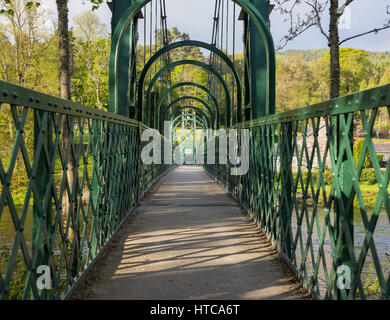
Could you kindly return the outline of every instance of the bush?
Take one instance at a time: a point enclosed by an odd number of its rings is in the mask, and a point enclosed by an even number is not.
[[[383,154],[377,154],[377,158],[378,158],[379,165],[381,165],[383,161]]]
[[[312,171],[311,173],[311,177],[313,181],[313,184],[316,188],[320,178],[320,173],[317,171]],[[305,187],[307,182],[308,176],[308,171],[302,171],[301,175],[302,175],[303,184]],[[298,184],[299,187],[301,185],[301,181],[300,178],[298,178],[298,173],[293,173],[294,181],[295,181],[298,179],[299,179]],[[309,181],[309,185],[310,187],[310,183]]]
[[[377,181],[374,169],[363,169],[360,177],[359,182],[363,184],[373,185],[377,183]]]
[[[360,156],[362,152],[364,141],[364,139],[359,139],[357,143],[354,144],[353,149],[353,154],[354,164],[356,168],[358,164],[360,159]],[[371,164],[370,162],[369,155],[367,152],[364,159],[363,168],[369,168]]]
[[[364,139],[359,139],[357,143],[354,144],[353,149],[353,158],[355,167],[357,167],[363,147],[364,141]],[[363,169],[370,168],[372,168],[372,165],[369,153],[367,152],[366,152],[363,165]],[[381,154],[377,154],[377,159],[378,157],[379,164],[381,164],[383,160],[383,155]]]
[[[21,254],[17,254],[12,277],[9,286],[8,299],[13,300],[21,300],[23,295],[24,288],[27,280],[28,270],[24,263],[24,260]],[[6,263],[10,261],[11,257],[11,253],[9,248],[5,247],[0,247],[0,255],[1,261]]]
[[[333,181],[333,174],[331,169],[328,169],[324,171],[324,180],[326,185],[331,185]]]

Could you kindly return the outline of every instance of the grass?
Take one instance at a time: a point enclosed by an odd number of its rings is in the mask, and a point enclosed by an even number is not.
[[[360,184],[360,189],[362,194],[363,200],[365,207],[369,210],[374,208],[375,204],[378,194],[379,188],[378,184],[370,185]],[[318,207],[324,207],[324,202],[322,194],[322,188],[318,200]],[[327,196],[328,198],[331,190],[331,185],[326,185],[325,188]],[[359,204],[355,195],[354,204],[354,208],[359,210]],[[308,192],[309,198],[306,203],[312,204],[313,200],[311,196],[311,192]],[[302,188],[298,185],[297,192],[298,194],[302,194]],[[390,185],[387,190],[390,194]],[[317,187],[315,184],[315,192],[317,191]],[[309,191],[311,188],[309,186]]]
[[[22,206],[24,204],[26,187],[20,189],[20,192],[16,191],[12,194],[13,201],[15,206],[18,207]],[[56,160],[55,168],[53,176],[55,183],[57,183],[62,180],[63,175],[61,162],[59,159],[57,162]],[[88,174],[91,180],[92,174],[92,167],[93,163],[90,159],[87,166]],[[84,165],[80,163],[79,172],[79,181],[81,182],[84,170]],[[31,198],[33,197],[31,194]]]
[[[378,139],[374,138],[371,140],[375,143],[390,143],[390,139]]]

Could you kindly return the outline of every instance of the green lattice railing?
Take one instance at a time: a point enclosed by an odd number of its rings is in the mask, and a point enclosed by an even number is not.
[[[140,160],[141,134],[147,127],[136,121],[0,81],[0,142],[0,185],[0,299],[57,299],[66,297],[134,207],[156,178],[171,167],[162,165],[144,166]],[[40,265],[49,265],[51,276],[51,290],[40,290],[37,284],[37,270]]]
[[[390,84],[322,103],[240,124],[236,129],[250,129],[250,167],[247,176],[229,176],[230,165],[206,165],[206,171],[225,186],[250,214],[275,245],[307,289],[316,297],[330,299],[389,299],[390,274],[390,211],[389,188],[390,160],[384,166],[376,154],[373,138],[379,126],[379,118],[385,114],[390,117]],[[360,154],[353,153],[354,139],[359,134],[364,142]],[[351,272],[350,289],[344,281],[337,286],[348,267]],[[376,181],[368,185],[362,176],[370,174]],[[365,168],[368,156],[370,168]]]

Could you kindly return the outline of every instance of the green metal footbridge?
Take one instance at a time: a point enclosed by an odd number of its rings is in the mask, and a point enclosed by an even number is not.
[[[1,255],[0,272],[0,299],[9,299],[17,290],[21,299],[66,299],[90,269],[110,240],[156,180],[176,166],[174,162],[144,164],[141,158],[142,150],[149,143],[142,139],[143,132],[151,128],[161,139],[161,148],[174,147],[181,141],[176,135],[180,128],[190,128],[193,136],[193,156],[200,152],[195,146],[197,130],[208,129],[212,136],[218,136],[218,130],[236,129],[238,142],[245,131],[249,133],[249,169],[245,175],[230,175],[237,163],[220,163],[218,153],[214,164],[201,164],[209,175],[221,184],[248,213],[275,246],[303,286],[314,297],[322,299],[368,299],[371,293],[367,280],[375,284],[376,298],[390,299],[389,240],[390,208],[389,189],[390,161],[383,165],[376,155],[373,138],[380,110],[390,111],[390,84],[283,113],[275,114],[275,50],[269,27],[269,3],[265,0],[251,0],[215,1],[212,38],[210,43],[194,40],[169,41],[167,30],[167,14],[164,0],[112,1],[112,42],[110,59],[109,96],[108,112],[0,81],[0,108],[7,114],[14,133],[13,149],[0,151],[0,223],[7,220],[12,233],[12,242],[1,244],[4,229],[0,229],[0,244],[8,247],[8,254]],[[191,79],[178,83],[172,83],[172,71],[190,65],[207,74],[207,87]],[[371,188],[375,199],[370,205],[362,194],[361,183],[366,156],[370,159],[377,183]],[[209,54],[209,62],[192,58],[172,59],[173,51],[187,47],[197,47]],[[244,46],[244,74],[238,74],[235,35],[237,22],[242,25]],[[50,289],[39,288],[39,266],[48,266],[51,277]],[[362,129],[364,142],[360,155],[353,152],[355,129],[358,125]],[[172,120],[173,135],[164,136],[164,121]],[[16,204],[16,191],[23,189],[21,205]],[[143,42],[145,51],[142,60],[137,45]],[[19,183],[17,177],[22,173],[27,183]],[[160,32],[159,41],[155,41],[154,31]],[[175,98],[174,93],[192,90]],[[205,135],[205,147],[210,137]]]

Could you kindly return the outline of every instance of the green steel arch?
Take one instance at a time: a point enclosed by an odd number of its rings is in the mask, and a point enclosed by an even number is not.
[[[207,122],[209,128],[212,128],[211,124],[210,126],[210,121],[206,114],[205,115],[204,111],[197,107],[193,106],[181,106],[176,108],[175,108],[169,116],[168,119],[171,121],[176,112],[186,109],[192,109],[201,113],[204,118]]]
[[[213,101],[216,108],[217,129],[219,129],[220,123],[220,108],[218,103],[215,97],[208,88],[200,84],[192,82],[182,82],[174,85],[164,91],[160,97],[158,102],[157,105],[157,113],[155,113],[155,128],[159,128],[160,109],[163,101],[169,93],[178,88],[186,86],[191,86],[196,87],[204,91],[210,96]]]
[[[118,101],[118,86],[119,82],[118,75],[118,61],[120,56],[121,44],[125,41],[125,32],[140,10],[152,0],[135,0],[124,13],[118,23],[112,36],[110,59],[109,88],[109,103],[111,111],[118,113],[120,103],[128,103],[128,101]],[[259,32],[264,42],[267,63],[266,67],[268,76],[266,82],[266,102],[265,109],[270,110],[274,109],[275,103],[275,49],[271,33],[266,22],[259,11],[249,0],[232,0],[242,8],[247,13]],[[241,122],[242,118],[241,113],[236,121]]]
[[[198,102],[202,104],[209,112],[211,117],[212,123],[213,124],[212,127],[214,127],[215,119],[214,114],[212,110],[208,104],[201,99],[196,97],[190,96],[183,96],[171,102],[163,112],[162,119],[165,120],[166,118],[167,113],[169,110],[171,108],[176,104],[181,101],[186,100],[193,100]]]
[[[191,121],[202,126],[205,131],[207,131],[207,126],[203,119],[197,115],[192,114],[188,113],[186,113],[178,116],[173,120],[171,125],[172,129],[171,136],[171,141],[173,141],[173,137],[177,130],[177,127],[184,121],[183,119],[175,124],[175,122],[179,119],[185,117],[183,116],[188,116],[192,117],[190,119],[186,119],[187,121]]]
[[[207,127],[203,120],[203,119],[196,115],[194,118],[194,114],[182,114],[175,118],[176,119],[172,122],[172,126],[171,139],[172,143],[173,141],[174,134],[176,134],[177,128],[184,120],[178,122],[174,125],[173,126],[174,122],[181,118],[182,118],[185,116],[189,116],[192,118],[188,119],[185,119],[188,121],[195,122],[195,124],[198,124],[203,127],[204,130],[207,131]]]
[[[157,51],[148,61],[142,71],[139,79],[138,90],[138,106],[139,110],[143,110],[143,102],[144,82],[148,71],[155,61],[162,55],[174,49],[186,46],[192,46],[201,47],[213,52],[222,58],[222,59],[232,71],[236,83],[237,89],[237,113],[241,115],[242,95],[242,88],[240,78],[237,71],[229,57],[222,51],[215,46],[208,44],[204,42],[192,40],[181,41],[175,42],[164,47]],[[150,95],[146,95],[146,106],[150,106]],[[150,110],[146,110],[149,112],[150,116]]]
[[[172,122],[172,126],[174,129],[172,132],[173,133],[175,129],[176,131],[178,125],[182,123],[185,120],[179,121],[179,122],[175,124],[175,122],[179,119],[184,117],[185,116],[189,116],[192,118],[188,119],[184,119],[187,121],[194,121],[194,116],[196,117],[195,122],[201,125],[206,131],[208,127],[209,128],[202,118],[200,116],[189,113],[185,113],[176,117]]]
[[[172,123],[185,116],[190,116],[191,118],[185,120],[195,123],[195,125],[198,124],[203,127],[203,128],[206,132],[207,130],[206,126],[203,120],[199,117],[195,115],[196,116],[195,118],[193,114],[182,114],[175,118],[175,119]],[[182,122],[183,120],[176,123],[173,127],[171,135],[171,140],[173,144],[174,137],[174,134],[176,134],[177,128]],[[193,153],[195,152],[194,145],[193,146]]]
[[[205,63],[199,61],[193,60],[181,60],[167,65],[160,69],[153,78],[150,83],[146,94],[147,100],[149,96],[150,97],[152,89],[155,83],[162,74],[167,71],[181,65],[186,65],[186,64],[198,66],[214,74],[218,79],[221,83],[224,89],[226,97],[226,101],[230,101],[230,95],[228,87],[226,83],[220,74],[211,66]],[[230,114],[230,103],[229,106],[229,110],[227,107],[226,118],[226,123],[227,123],[226,127],[229,127],[231,123]],[[149,117],[145,119],[144,123],[150,126],[150,112],[146,115]],[[142,112],[143,116],[145,114]]]

